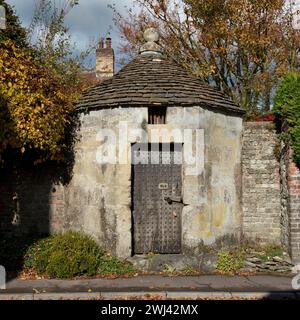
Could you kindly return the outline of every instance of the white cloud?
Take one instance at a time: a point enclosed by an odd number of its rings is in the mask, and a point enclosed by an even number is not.
[[[70,29],[74,40],[81,46],[94,38],[98,38],[106,35],[107,31],[111,28],[113,29],[111,33],[114,41],[117,43],[119,42],[118,35],[113,25],[112,18],[113,14],[112,10],[107,6],[110,5],[116,4],[119,11],[124,12],[124,6],[132,7],[133,0],[79,0],[79,5],[72,9],[66,18],[66,24]],[[17,13],[21,19],[24,26],[29,26],[34,11],[36,0],[7,0],[8,3],[14,6]],[[59,0],[55,1],[59,4]]]
[[[113,11],[107,6],[115,4],[119,12],[125,13],[124,6],[132,7],[133,1],[135,0],[79,0],[79,5],[72,9],[66,18],[66,24],[70,29],[73,41],[76,42],[77,51],[81,51],[86,48],[87,44],[96,39],[106,36],[107,31],[111,29],[111,34],[113,41],[113,45],[116,49],[120,42],[120,37],[113,25],[112,16],[113,18]],[[16,12],[20,18],[24,26],[29,26],[31,21],[35,6],[36,0],[7,0],[7,2],[15,7]],[[56,0],[56,4],[60,2],[60,0]]]

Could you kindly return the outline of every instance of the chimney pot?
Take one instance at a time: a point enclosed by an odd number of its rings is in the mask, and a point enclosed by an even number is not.
[[[99,49],[103,49],[104,47],[104,41],[102,37],[99,42]]]
[[[106,48],[110,49],[111,47],[111,39],[112,38],[108,37],[106,39]]]

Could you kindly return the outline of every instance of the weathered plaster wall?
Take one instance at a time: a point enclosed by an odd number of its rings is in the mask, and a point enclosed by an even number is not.
[[[230,116],[205,110],[199,107],[192,108],[168,108],[167,123],[159,129],[204,129],[205,145],[205,169],[201,175],[191,176],[186,176],[187,167],[183,164],[183,201],[185,205],[182,216],[182,231],[183,253],[195,253],[196,249],[200,250],[203,244],[210,245],[219,240],[238,239],[240,235],[241,215],[240,192],[241,185],[240,164],[242,120],[238,117]],[[101,144],[97,139],[97,134],[101,128],[118,128],[120,121],[128,121],[128,128],[147,129],[151,140],[150,130],[154,127],[147,125],[147,108],[126,108],[124,109],[109,109],[94,111],[82,116],[82,122],[79,142],[76,148],[77,153],[72,182],[65,190],[65,227],[84,231],[90,234],[106,248],[120,256],[127,257],[131,255],[132,238],[131,205],[131,164],[100,165],[96,160],[97,149]],[[134,137],[128,137],[128,147],[138,140]],[[116,130],[117,138],[120,133]]]
[[[79,141],[76,147],[76,156],[75,165],[73,171],[73,179],[65,191],[65,209],[66,221],[65,228],[79,230],[83,231],[91,235],[105,248],[122,257],[130,256],[131,251],[131,164],[106,164],[102,165],[97,160],[97,152],[104,143],[99,135],[102,129],[112,129],[116,135],[116,139],[125,133],[118,130],[119,122],[124,121],[128,122],[129,127],[141,127],[143,122],[147,120],[147,108],[141,108],[137,109],[131,108],[123,109],[108,109],[96,111],[81,115],[81,127],[79,135]]]
[[[280,175],[280,165],[278,157],[280,156],[280,144],[276,134],[274,124],[267,122],[258,122],[248,123],[244,123],[243,140],[242,167],[243,176],[242,180],[243,192],[243,234],[246,239],[255,241],[259,244],[281,244],[281,198]]]
[[[182,234],[183,252],[196,254],[202,251],[203,245],[221,245],[228,244],[233,241],[238,241],[240,236],[241,216],[241,204],[240,200],[241,188],[241,143],[242,119],[238,117],[218,113],[203,109],[199,107],[192,108],[172,108],[168,109],[167,118],[167,123],[174,127],[200,129],[204,129],[204,149],[205,153],[204,160],[204,170],[202,174],[186,176],[187,167],[184,167],[183,194],[183,201],[185,205],[182,216]]]

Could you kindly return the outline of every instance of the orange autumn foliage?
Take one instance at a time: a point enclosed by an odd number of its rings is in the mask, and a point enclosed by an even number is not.
[[[37,63],[29,50],[16,47],[13,41],[8,40],[0,43],[0,156],[9,148],[18,150],[20,154],[25,154],[29,150],[33,150],[37,151],[38,157],[36,161],[40,162],[48,159],[59,161],[63,160],[64,151],[67,147],[64,142],[67,131],[72,122],[73,104],[79,97],[81,91],[79,87],[66,86],[61,79],[53,74],[48,68]]]
[[[299,68],[300,32],[293,29],[291,11],[284,0],[143,0],[136,0],[136,7],[128,9],[127,16],[122,16],[115,8],[115,22],[124,40],[122,48],[125,53],[136,53],[143,42],[142,31],[151,26],[158,28],[161,35],[160,43],[166,55],[187,69],[196,76],[211,84],[228,95],[250,113],[260,109],[267,112],[271,108],[274,90],[283,74],[291,70]]]

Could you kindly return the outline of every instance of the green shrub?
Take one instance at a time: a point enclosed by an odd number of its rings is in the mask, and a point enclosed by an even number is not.
[[[97,274],[97,269],[101,256],[104,254],[97,244],[89,237],[76,232],[68,232],[67,234],[55,236],[51,242],[51,247],[50,254],[46,271],[50,277],[65,278],[84,275],[91,276]]]
[[[76,232],[71,231],[64,234],[54,236],[40,240],[28,248],[25,257],[24,268],[34,268],[39,274],[43,274],[53,278],[69,278],[81,276],[94,276],[98,274],[106,275],[111,274],[116,275],[131,273],[134,271],[132,265],[127,262],[122,261],[105,253],[89,236]]]
[[[244,257],[244,252],[242,251],[238,251],[230,252],[228,251],[218,252],[218,257],[216,269],[220,271],[228,273],[237,271],[243,267]]]
[[[282,138],[291,146],[294,152],[294,161],[300,166],[300,73],[290,73],[284,78],[279,87],[276,93],[275,100],[275,104],[273,110],[274,114],[278,116],[282,122],[287,125],[287,131],[282,134]]]
[[[51,253],[52,243],[54,239],[51,235],[50,237],[43,239],[41,239],[32,244],[27,250],[25,255],[24,262],[24,267],[27,268],[35,268],[38,273],[42,274],[46,273],[46,271]]]
[[[80,233],[71,231],[61,235],[58,235],[43,239],[30,246],[26,254],[24,264],[25,268],[34,268],[38,273],[50,275],[50,277],[63,278],[67,278],[84,275],[91,276],[96,274],[100,259],[103,253],[97,244],[89,237]]]

